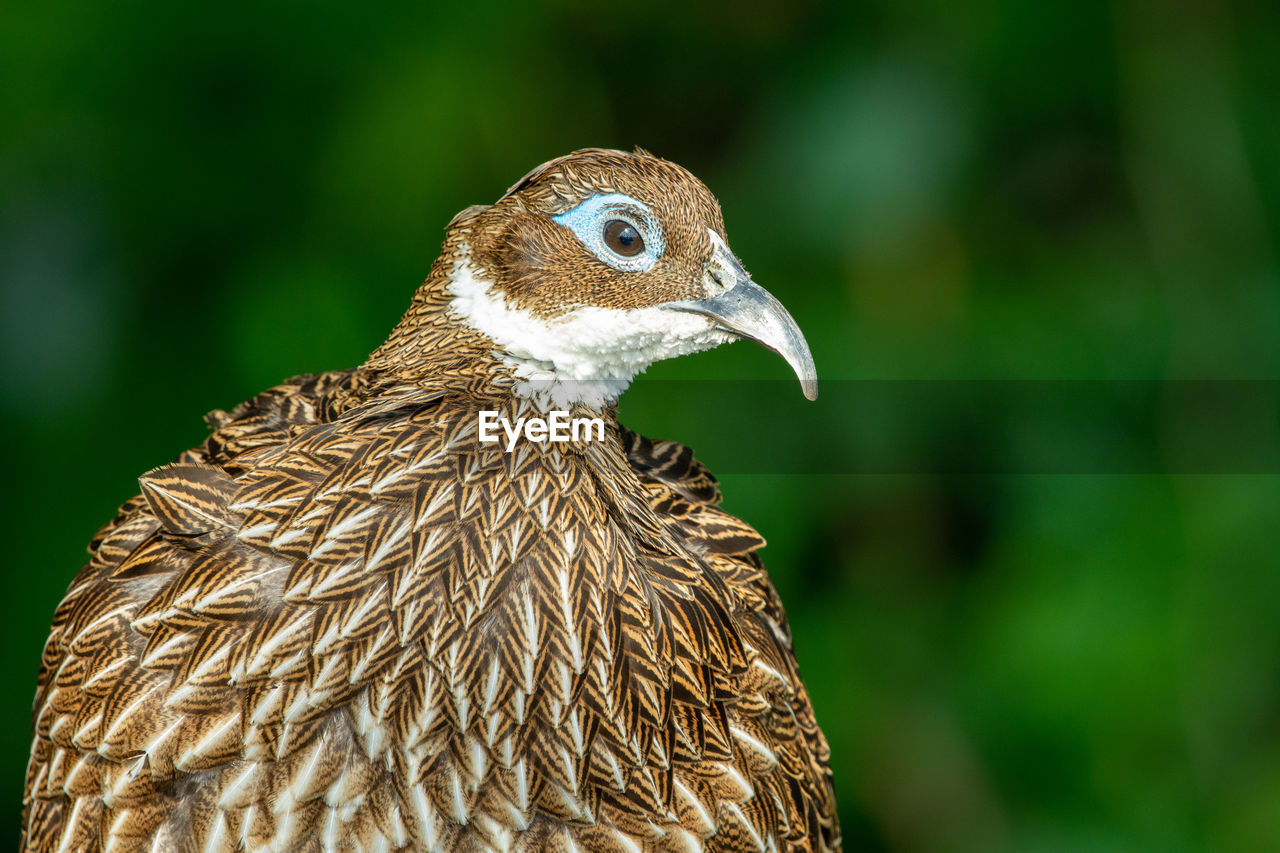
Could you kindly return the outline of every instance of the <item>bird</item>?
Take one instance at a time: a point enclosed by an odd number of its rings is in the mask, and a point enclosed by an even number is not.
[[[783,356],[812,400],[818,391],[813,358],[796,322],[729,250],[719,202],[689,170],[642,150],[583,149],[541,164],[490,205],[468,206],[448,224],[441,252],[391,334],[359,367],[294,377],[233,408],[209,413],[206,441],[139,477],[140,489],[91,540],[88,559],[56,609],[39,672],[24,798],[23,851],[837,851],[841,843],[826,742],[801,679],[783,606],[758,553],[765,543],[754,528],[722,509],[718,482],[685,445],[643,437],[617,422],[617,399],[649,364],[744,338]],[[555,439],[556,426],[582,421],[586,428]]]

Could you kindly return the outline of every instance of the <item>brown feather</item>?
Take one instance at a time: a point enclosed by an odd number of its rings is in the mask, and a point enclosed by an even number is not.
[[[681,444],[645,439],[616,424],[614,409],[583,413],[606,419],[605,441],[580,444],[522,444],[509,453],[476,440],[477,413],[486,408],[514,417],[536,413],[481,335],[447,319],[444,283],[467,233],[503,227],[496,217],[567,203],[608,186],[646,193],[664,212],[691,210],[723,231],[714,198],[680,168],[648,156],[589,151],[548,163],[525,178],[497,205],[459,214],[428,280],[388,341],[360,369],[297,377],[209,420],[213,432],[203,445],[140,478],[141,490],[91,542],[91,557],[55,614],[38,681],[23,830],[23,850],[181,849],[648,850],[836,850],[840,847],[826,749],[796,667],[782,606],[755,552],[765,543],[751,527],[720,509],[717,481]],[[691,260],[706,237],[673,214],[667,244],[671,255]],[[494,255],[515,298],[548,270]],[[627,299],[651,300],[661,281],[641,280]],[[561,240],[551,231],[528,239]]]

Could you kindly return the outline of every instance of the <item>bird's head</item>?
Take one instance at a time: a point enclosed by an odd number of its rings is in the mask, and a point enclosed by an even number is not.
[[[494,351],[528,386],[551,385],[560,400],[612,402],[644,368],[657,361],[706,349],[739,338],[751,339],[779,353],[795,370],[807,398],[816,399],[816,373],[807,343],[793,319],[777,299],[753,281],[727,244],[719,204],[704,184],[680,166],[646,154],[588,148],[548,162],[531,171],[493,205],[467,208],[450,223],[450,239],[457,245],[446,284],[449,315],[492,342]]]

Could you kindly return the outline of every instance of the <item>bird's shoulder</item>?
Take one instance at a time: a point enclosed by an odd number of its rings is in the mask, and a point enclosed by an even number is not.
[[[227,683],[229,640],[249,632],[255,617],[270,617],[260,605],[264,579],[243,583],[266,566],[234,540],[234,478],[254,455],[322,422],[328,411],[342,409],[357,380],[352,370],[295,377],[227,411],[214,411],[207,418],[214,431],[203,444],[178,455],[173,463],[140,477],[141,492],[125,502],[89,542],[89,561],[74,578],[55,613],[43,652],[34,706],[34,738],[24,800],[23,849],[98,849],[100,828],[110,819],[119,838],[151,836],[182,799],[184,785],[242,755],[243,718],[239,695]]]

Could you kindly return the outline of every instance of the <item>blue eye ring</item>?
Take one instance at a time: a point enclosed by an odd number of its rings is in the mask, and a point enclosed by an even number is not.
[[[643,271],[651,268],[664,251],[663,234],[656,218],[645,204],[625,194],[609,193],[590,197],[569,210],[552,217],[553,221],[571,230],[589,251],[606,264],[622,271]],[[611,241],[611,237],[621,237],[627,229],[634,230],[639,246],[630,254],[625,253],[632,247],[620,241]]]

